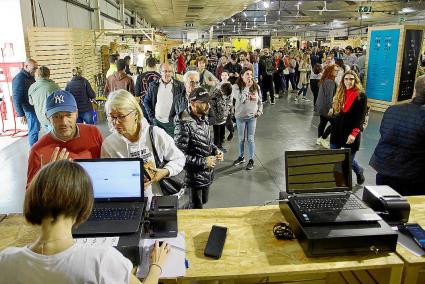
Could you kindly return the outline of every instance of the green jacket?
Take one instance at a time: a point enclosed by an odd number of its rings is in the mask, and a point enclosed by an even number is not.
[[[29,103],[34,106],[36,114],[41,126],[50,125],[50,124],[45,114],[46,112],[46,100],[47,96],[61,88],[52,80],[44,78],[39,78],[36,82],[31,85],[28,92],[29,99]]]

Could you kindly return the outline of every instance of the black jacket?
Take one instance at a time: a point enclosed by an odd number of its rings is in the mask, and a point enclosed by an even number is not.
[[[156,80],[160,79],[160,74],[154,71],[148,71],[138,75],[135,86],[135,96],[137,97],[139,96],[143,97],[147,94],[149,86],[150,83]]]
[[[232,62],[228,62],[224,67],[224,70],[228,71],[228,73],[237,73],[240,75],[242,71],[242,68],[240,64],[239,63],[233,64]],[[229,81],[231,84],[235,84],[237,80],[238,77],[232,76],[230,78],[229,76]]]
[[[379,173],[383,175],[416,181],[425,180],[425,98],[417,97],[410,103],[400,105],[390,106],[385,112],[381,123],[380,130],[381,137],[375,149],[370,161],[370,165]]]
[[[176,117],[176,124],[174,138],[176,145],[186,156],[186,162],[185,166],[186,172],[186,186],[196,188],[207,187],[212,183],[213,177],[213,170],[207,167],[206,157],[216,154],[217,147],[213,144],[212,137],[209,130],[209,125],[206,118],[198,118],[190,113],[190,108]]]
[[[147,95],[143,98],[143,105],[145,109],[148,116],[147,118],[151,124],[155,117],[155,108],[157,100],[157,96],[159,85],[161,78],[150,83],[149,86]],[[173,80],[172,84],[173,104],[170,111],[170,115],[169,122],[173,122],[174,116],[174,103],[176,98],[186,91],[183,83],[174,79]]]
[[[345,113],[341,112],[333,118],[331,134],[330,141],[331,144],[335,144],[339,148],[350,148],[353,153],[359,150],[361,138],[361,131],[363,131],[363,125],[365,118],[367,107],[367,98],[364,93],[360,93],[358,97],[354,101],[349,110]],[[348,137],[352,132],[356,128],[360,129],[353,144],[346,144]]]
[[[74,76],[66,85],[65,90],[71,93],[75,98],[77,105],[78,110],[80,113],[87,112],[92,110],[90,99],[95,99],[96,95],[91,86],[89,82],[85,78],[78,76]]]
[[[35,113],[34,107],[29,102],[28,91],[30,87],[35,81],[34,77],[32,76],[26,71],[23,69],[13,78],[12,82],[13,100],[14,107],[18,117],[21,117],[25,115],[25,112],[30,112]]]

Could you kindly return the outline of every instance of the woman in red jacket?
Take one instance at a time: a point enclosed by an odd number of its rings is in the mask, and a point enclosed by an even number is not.
[[[363,184],[365,180],[363,173],[363,169],[355,160],[355,155],[359,149],[361,138],[361,133],[365,119],[367,104],[367,98],[364,92],[358,76],[353,70],[348,70],[343,76],[333,101],[333,105],[332,109],[334,118],[333,121],[330,142],[331,149],[347,148],[351,148],[352,166],[357,178],[357,184]]]

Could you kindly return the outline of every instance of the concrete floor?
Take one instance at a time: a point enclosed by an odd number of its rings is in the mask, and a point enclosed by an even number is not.
[[[315,143],[317,136],[317,127],[319,119],[312,110],[312,102],[296,102],[290,97],[285,96],[276,100],[276,105],[265,104],[264,109],[264,115],[259,118],[257,122],[255,168],[251,171],[245,171],[245,164],[237,167],[232,166],[232,161],[238,157],[238,147],[237,136],[230,142],[226,142],[225,146],[228,150],[223,161],[217,166],[214,183],[211,187],[209,202],[204,207],[208,208],[246,206],[251,205],[262,205],[267,201],[278,199],[278,192],[285,189],[284,164],[284,151],[289,150],[319,149]],[[7,142],[9,145],[0,148],[0,213],[22,212],[22,206],[24,197],[29,146],[26,138],[17,139],[12,143],[6,138],[0,137],[0,145]],[[355,159],[365,168],[366,184],[375,184],[375,172],[367,165],[379,138],[379,127],[382,117],[382,113],[372,112],[370,116],[369,126],[365,131],[360,150]],[[104,135],[108,135],[106,123],[101,123],[99,127]],[[356,186],[356,191],[361,187]]]

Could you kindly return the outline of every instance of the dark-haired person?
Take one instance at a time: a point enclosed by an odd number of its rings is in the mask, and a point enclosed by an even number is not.
[[[319,82],[321,78],[323,69],[322,70],[322,66],[320,64],[316,63],[317,64],[313,66],[312,71],[310,77],[310,88],[313,94],[314,102],[314,110],[317,111],[316,107],[316,103],[318,95],[319,89]]]
[[[206,90],[198,87],[191,91],[188,98],[189,106],[181,113],[176,116],[176,125],[174,139],[176,146],[186,155],[186,164],[185,162],[186,174],[185,180],[187,187],[192,191],[192,199],[193,207],[197,209],[202,209],[204,204],[208,203],[209,188],[213,179],[213,170],[218,160],[223,160],[223,153],[213,143],[209,128],[207,114],[208,116],[210,96]]]
[[[210,116],[209,114],[210,123],[213,127],[214,137],[214,143],[223,153],[228,151],[223,147],[225,136],[226,120],[231,111],[232,101],[231,92],[232,94],[232,88],[231,84],[227,82],[221,84],[220,88],[214,90],[211,95],[210,106]],[[223,72],[222,75],[227,74],[226,72]]]
[[[269,93],[270,99],[270,104],[274,105],[275,101],[273,85],[273,73],[275,70],[275,62],[273,58],[270,54],[268,46],[263,49],[263,54],[260,58],[259,63],[259,85],[261,86],[262,100],[263,103],[267,102],[267,93]]]
[[[126,90],[131,93],[134,94],[134,82],[132,78],[126,74],[124,70],[126,65],[125,64],[125,60],[123,59],[119,59],[116,64],[117,71],[112,74],[111,76],[107,77],[105,84],[104,93],[105,96],[108,96],[110,92],[121,89]]]
[[[345,49],[345,54],[343,58],[344,64],[348,66],[350,69],[354,67],[355,66],[357,66],[358,60],[357,56],[353,53],[353,49],[351,46],[347,46]]]
[[[391,187],[402,195],[406,196],[411,195],[425,195],[425,92],[425,74],[416,79],[414,93],[413,97],[411,102],[403,104],[391,106],[386,110],[382,119],[380,130],[381,137],[375,149],[370,161],[370,165],[377,171],[376,180],[376,185],[387,185]]]
[[[255,134],[257,117],[262,114],[263,107],[261,93],[259,86],[254,82],[252,70],[243,68],[241,75],[236,84],[232,86],[232,96],[235,100],[235,113],[239,142],[239,157],[234,161],[233,165],[238,165],[245,162],[244,150],[245,148],[245,137],[247,137],[249,157],[249,161],[246,167],[247,170],[252,170],[254,167],[255,143],[254,138]]]
[[[146,71],[138,75],[135,86],[135,96],[139,98],[140,100],[140,105],[142,109],[144,116],[144,117],[148,117],[148,115],[145,108],[143,104],[144,98],[147,95],[150,83],[156,81],[157,79],[158,81],[161,76],[156,70],[156,59],[152,57],[149,57],[146,61]]]
[[[50,132],[51,128],[50,124],[45,114],[46,112],[46,100],[49,95],[54,92],[61,89],[54,81],[50,79],[50,72],[49,68],[45,66],[41,66],[38,71],[38,78],[36,82],[31,85],[28,91],[29,103],[34,106],[35,112],[39,121],[45,132]]]
[[[362,185],[365,180],[363,173],[363,169],[355,160],[355,156],[359,149],[361,140],[361,133],[363,129],[367,107],[367,98],[364,92],[361,84],[356,72],[349,70],[343,76],[334,98],[332,110],[333,114],[332,123],[330,142],[330,148],[333,149],[347,148],[351,149],[352,166],[357,178],[357,184]]]
[[[125,62],[125,73],[130,76],[134,75],[133,74],[130,69],[130,65],[131,57],[128,55],[123,58],[123,59]]]
[[[81,68],[77,67],[72,70],[73,76],[70,81],[66,84],[65,90],[71,93],[74,97],[77,103],[78,113],[77,123],[94,124],[93,113],[93,109],[91,104],[91,100],[95,99],[96,95],[90,84],[88,80],[82,76],[82,72]]]
[[[24,205],[24,216],[28,222],[41,228],[38,238],[32,243],[24,247],[11,247],[0,252],[0,283],[104,283],[141,283],[132,273],[132,263],[112,246],[95,246],[76,244],[72,234],[72,228],[81,224],[90,216],[93,205],[93,187],[89,176],[81,166],[69,161],[65,160],[51,163],[39,171],[31,183],[25,196]],[[169,245],[164,243],[160,248],[157,242],[152,251],[150,269],[144,283],[157,283],[170,249]]]
[[[227,70],[229,75],[229,81],[232,85],[235,84],[240,75],[242,68],[240,64],[238,64],[237,59],[238,59],[236,54],[234,53],[233,53],[230,55],[231,61],[227,63],[224,67],[224,70]]]
[[[27,186],[34,176],[42,166],[50,162],[60,159],[82,159],[99,158],[103,138],[98,128],[94,125],[80,124],[76,123],[78,115],[77,104],[73,95],[66,91],[58,90],[47,97],[46,104],[46,116],[49,120],[52,130],[40,138],[38,142],[32,147],[29,155],[27,177]]]
[[[205,89],[209,92],[210,91],[217,85],[218,81],[218,80],[211,72],[206,69],[206,66],[208,62],[208,60],[205,56],[201,56],[197,58],[197,71],[199,72],[200,78],[200,86]]]

